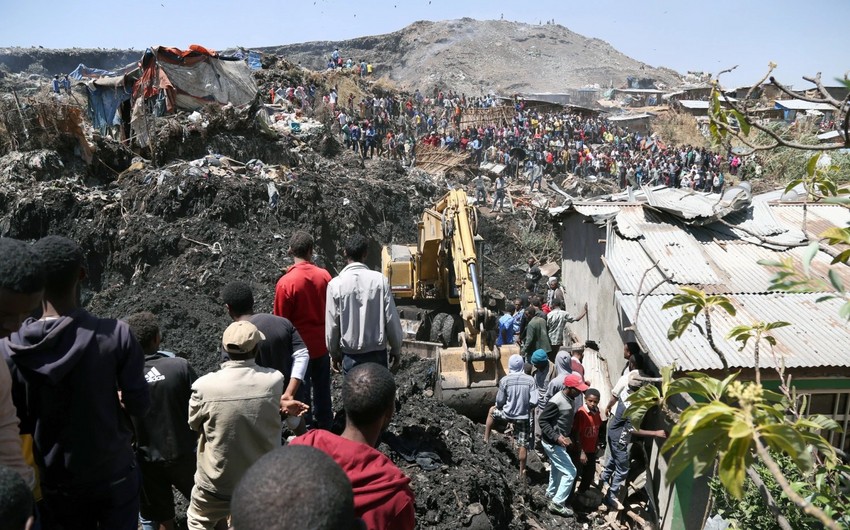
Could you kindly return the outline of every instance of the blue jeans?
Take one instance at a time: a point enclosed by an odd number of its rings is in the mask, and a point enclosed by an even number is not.
[[[378,351],[367,352],[356,354],[343,354],[342,367],[343,376],[347,375],[348,372],[356,366],[362,364],[371,362],[376,363],[388,368],[388,352],[385,350],[380,350]]]
[[[576,468],[567,452],[565,448],[542,441],[543,448],[551,463],[550,478],[547,490],[547,496],[551,498],[553,503],[563,505],[571,493],[574,483],[576,475]]]
[[[319,428],[329,430],[332,424],[333,418],[331,395],[331,380],[330,357],[327,353],[321,357],[309,360],[307,371],[296,395],[297,399],[311,406],[310,410],[304,416],[307,428]]]
[[[610,502],[617,498],[620,489],[625,482],[629,472],[629,455],[628,446],[621,445],[618,441],[614,441],[608,438],[609,452],[609,456],[599,480],[603,483],[609,482],[610,486],[605,499],[606,502]]]

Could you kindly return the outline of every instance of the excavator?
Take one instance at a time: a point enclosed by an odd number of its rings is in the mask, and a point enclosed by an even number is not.
[[[498,381],[507,372],[508,358],[519,350],[515,344],[497,347],[491,341],[498,316],[482,303],[477,246],[483,240],[477,233],[477,209],[469,204],[467,193],[457,188],[449,192],[435,203],[433,208],[426,209],[418,226],[418,243],[408,245],[388,245],[382,249],[382,271],[388,279],[399,310],[406,338],[405,346],[436,360],[437,374],[434,392],[437,397],[453,408],[470,417],[481,417],[494,402]]]

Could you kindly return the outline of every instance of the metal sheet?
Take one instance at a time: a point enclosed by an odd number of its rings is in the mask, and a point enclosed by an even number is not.
[[[754,344],[751,340],[743,351],[738,350],[739,345],[723,338],[734,325],[750,325],[758,321],[787,321],[793,325],[772,331],[778,343],[774,351],[765,343],[761,344],[760,367],[771,368],[782,359],[788,368],[850,367],[850,327],[837,316],[842,302],[835,300],[815,303],[822,293],[802,294],[769,293],[730,295],[738,313],[734,318],[719,310],[712,316],[712,326],[715,343],[733,368],[752,368],[754,364]],[[644,298],[636,328],[637,336],[657,366],[667,366],[675,363],[679,370],[695,370],[722,369],[722,364],[704,336],[692,325],[679,340],[667,341],[667,331],[673,320],[681,314],[680,309],[661,310],[661,306],[669,299],[670,295],[652,295]],[[616,298],[626,315],[634,315],[638,298],[618,292]],[[704,319],[698,316],[698,322],[704,327]]]

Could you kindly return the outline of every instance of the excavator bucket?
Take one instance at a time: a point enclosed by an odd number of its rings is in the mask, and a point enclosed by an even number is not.
[[[435,395],[450,407],[472,419],[482,421],[486,416],[488,410],[495,402],[499,381],[508,371],[508,360],[511,355],[520,351],[516,345],[499,347],[499,355],[493,359],[469,361],[464,360],[464,347],[440,348],[437,363],[438,378],[435,387]]]

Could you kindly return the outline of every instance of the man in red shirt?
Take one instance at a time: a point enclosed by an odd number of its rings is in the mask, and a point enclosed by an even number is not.
[[[600,401],[600,392],[594,388],[590,388],[584,392],[584,404],[577,410],[573,425],[572,438],[579,443],[573,445],[577,450],[572,456],[577,469],[577,475],[580,479],[576,490],[578,494],[584,493],[593,482],[596,466],[599,431],[602,421],[598,406]]]
[[[333,418],[331,401],[330,360],[325,342],[325,318],[326,290],[331,277],[328,272],[312,263],[314,242],[311,235],[303,231],[297,231],[292,235],[288,252],[294,259],[294,263],[278,281],[275,290],[273,314],[290,320],[302,338],[308,350],[310,358],[307,371],[297,394],[297,400],[313,405],[305,417],[308,427],[317,427],[323,429],[330,429]],[[284,398],[290,399],[294,398],[285,394]]]
[[[321,450],[331,456],[345,472],[353,486],[355,514],[362,519],[369,530],[412,530],[415,526],[414,495],[409,485],[410,481],[392,462],[388,457],[375,448],[382,434],[389,425],[394,414],[396,386],[391,371],[377,363],[365,363],[356,366],[349,371],[343,382],[342,396],[346,419],[346,426],[341,436],[322,430],[314,430],[293,440],[290,445],[308,445]]]

